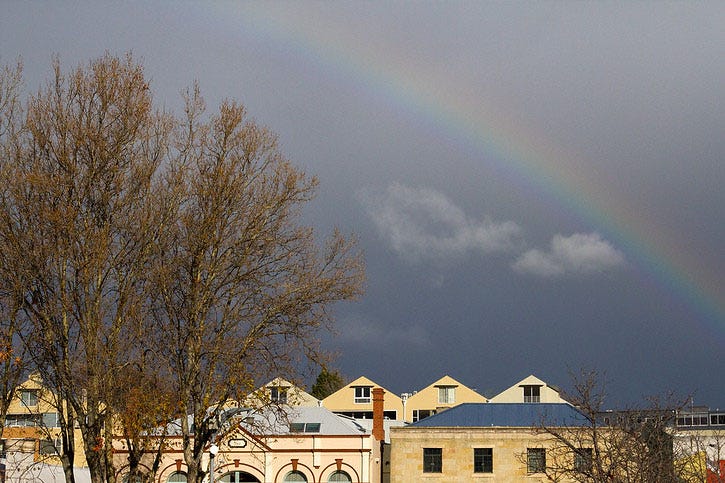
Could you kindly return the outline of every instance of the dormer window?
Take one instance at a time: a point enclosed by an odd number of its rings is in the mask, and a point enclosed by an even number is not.
[[[537,385],[524,385],[523,387],[524,399],[524,403],[540,403],[540,390],[541,386]]]
[[[455,404],[455,386],[438,386],[438,404]]]
[[[371,386],[358,386],[353,388],[354,390],[354,402],[357,404],[366,404],[371,402]]]
[[[288,387],[283,387],[274,386],[270,388],[270,401],[281,404],[287,404],[287,399]]]
[[[20,398],[23,405],[27,407],[33,407],[37,406],[38,402],[38,392],[35,390],[20,390]]]

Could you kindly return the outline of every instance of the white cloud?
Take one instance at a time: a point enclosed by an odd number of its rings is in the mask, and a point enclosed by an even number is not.
[[[521,231],[520,227],[512,221],[496,222],[489,219],[479,220],[472,219],[442,193],[430,189],[409,187],[398,183],[389,185],[385,192],[377,194],[365,192],[360,195],[368,214],[381,234],[398,254],[412,261],[431,260],[446,260],[472,252],[490,253],[508,250],[512,247]]]
[[[534,249],[526,252],[513,263],[513,267],[516,271],[549,277],[558,276],[570,273],[587,273],[603,271],[623,265],[625,260],[623,254],[617,250],[597,233],[577,233],[567,237],[558,234],[553,237],[549,252]]]

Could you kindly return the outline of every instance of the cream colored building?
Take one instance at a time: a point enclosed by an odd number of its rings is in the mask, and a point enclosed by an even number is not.
[[[488,402],[495,403],[567,403],[567,401],[561,397],[559,389],[550,385],[533,375],[531,375],[491,398]]]
[[[423,389],[414,393],[407,398],[403,397],[405,414],[404,420],[410,422],[415,422],[462,403],[484,403],[488,401],[484,396],[480,394],[447,375],[446,375]]]
[[[372,389],[375,387],[383,387],[378,384],[365,377],[361,376],[339,390],[322,400],[322,405],[326,408],[335,413],[344,415],[358,419],[372,419],[373,415],[373,406]],[[391,420],[395,420],[402,419],[403,413],[403,403],[400,397],[383,388],[385,390],[384,401],[384,418]]]
[[[292,383],[282,378],[278,377],[259,388],[244,401],[244,405],[254,407],[260,407],[269,404],[285,404],[291,406],[306,406],[311,407],[318,406],[322,403],[316,398]]]
[[[475,482],[538,482],[549,481],[544,471],[547,467],[547,450],[551,449],[551,437],[536,430],[544,415],[560,421],[562,425],[573,426],[583,425],[583,415],[569,404],[469,404],[465,403],[404,427],[391,428],[391,460],[390,483],[426,482],[466,483]],[[561,478],[561,482],[574,481]],[[574,465],[573,454],[571,460]]]
[[[44,385],[42,378],[36,373],[32,373],[17,389],[14,397],[9,406],[2,435],[2,448],[6,458],[6,481],[18,481],[45,465],[61,466],[59,455],[62,450],[60,422],[57,401],[53,392]],[[80,431],[75,429],[75,467],[87,467]]]
[[[269,407],[258,410],[249,409],[244,412],[234,412],[234,423],[228,431],[218,437],[216,444],[218,451],[211,466],[209,446],[202,462],[204,472],[212,466],[215,483],[258,482],[262,483],[323,482],[379,483],[382,472],[381,464],[380,442],[384,436],[380,431],[382,427],[382,400],[381,396],[377,427],[370,431],[357,424],[354,419],[338,416],[321,406],[287,406],[282,414]],[[182,437],[173,435],[166,440],[161,463],[153,481],[157,483],[186,483],[186,468],[181,451]],[[123,438],[114,439],[116,465],[119,469],[116,480],[120,482],[128,477],[128,453]],[[142,459],[141,468],[144,473],[149,473],[153,454],[148,454]]]

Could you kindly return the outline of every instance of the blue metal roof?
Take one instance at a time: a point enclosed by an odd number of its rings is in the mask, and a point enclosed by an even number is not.
[[[544,424],[550,426],[585,426],[589,424],[588,420],[585,415],[569,404],[561,403],[464,403],[409,425],[415,427],[538,427]]]

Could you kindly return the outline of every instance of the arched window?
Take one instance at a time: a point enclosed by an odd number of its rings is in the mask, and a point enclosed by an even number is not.
[[[123,482],[126,483],[142,483],[142,477],[139,475],[134,475],[126,474],[123,478]]]
[[[241,471],[235,471],[233,472],[227,473],[215,481],[217,481],[220,483],[240,483],[255,482],[259,483],[260,480],[248,473]]]
[[[335,472],[331,474],[328,480],[329,483],[337,482],[352,483],[352,479],[351,478],[346,472],[342,471],[335,471]]]
[[[284,483],[302,482],[306,482],[308,481],[304,474],[299,471],[291,471],[286,475],[284,479]]]
[[[185,473],[179,472],[175,472],[170,475],[167,481],[167,483],[187,483],[187,476]]]

